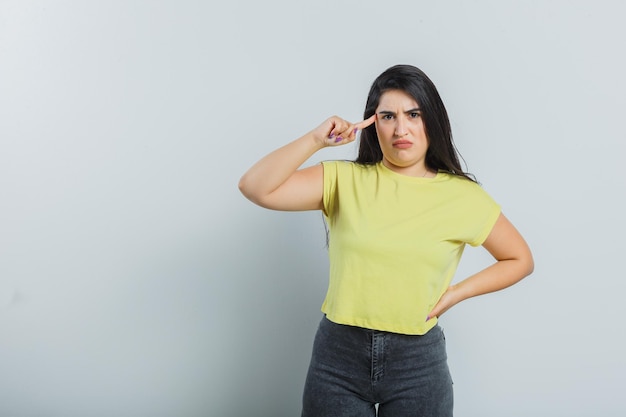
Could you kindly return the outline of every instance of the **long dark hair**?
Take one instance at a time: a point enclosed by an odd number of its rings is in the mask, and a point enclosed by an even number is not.
[[[389,90],[400,90],[410,95],[416,101],[419,106],[429,144],[426,156],[426,166],[431,169],[440,170],[475,181],[474,176],[463,171],[459,159],[460,155],[454,144],[448,115],[442,100],[434,84],[422,70],[410,65],[397,65],[388,69],[378,76],[372,85],[368,95],[364,115],[364,119],[371,117],[375,112],[383,93]],[[358,156],[354,162],[369,165],[376,164],[382,160],[383,156],[374,125],[370,125],[361,132]]]

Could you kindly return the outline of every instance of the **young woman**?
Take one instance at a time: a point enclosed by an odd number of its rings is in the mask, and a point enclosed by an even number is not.
[[[260,206],[277,210],[322,210],[328,223],[330,270],[329,288],[321,310],[325,313],[317,332],[303,398],[303,417],[376,415],[376,403],[379,416],[452,416],[453,396],[443,333],[437,323],[443,313],[464,299],[506,288],[533,272],[533,259],[526,242],[489,195],[462,170],[453,142],[447,111],[433,83],[421,70],[412,66],[398,65],[388,69],[375,80],[368,95],[363,121],[354,124],[333,115],[312,131],[261,159],[240,179],[239,188],[246,197]],[[494,264],[454,285],[450,285],[465,245],[482,246],[496,259]],[[303,169],[298,169],[313,154],[324,147],[344,145],[355,140],[360,131],[359,155],[355,162],[331,161]]]

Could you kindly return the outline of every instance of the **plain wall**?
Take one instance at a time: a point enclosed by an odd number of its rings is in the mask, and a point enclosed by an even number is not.
[[[626,288],[623,260],[626,135],[623,123],[626,106],[623,1],[334,1],[292,2],[284,0],[225,2],[177,1],[0,1],[0,417],[166,416],[275,417],[299,415],[301,392],[327,281],[327,262],[321,213],[276,213],[251,205],[237,190],[238,179],[259,157],[312,129],[332,114],[359,121],[371,81],[384,69],[399,62],[419,66],[435,81],[450,113],[456,143],[468,166],[532,245],[537,271],[522,283],[503,292],[466,301],[443,316],[459,416],[620,416],[626,413],[622,392],[626,382],[623,294]],[[484,249],[468,249],[455,279],[459,280],[491,262]],[[356,157],[355,145],[320,152],[307,163]]]

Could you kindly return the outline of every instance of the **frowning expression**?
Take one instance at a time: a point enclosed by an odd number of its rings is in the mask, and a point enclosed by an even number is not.
[[[419,106],[413,97],[401,90],[388,90],[382,94],[376,112],[376,130],[383,155],[383,164],[394,171],[407,175],[420,176],[426,171],[425,158],[429,143]]]

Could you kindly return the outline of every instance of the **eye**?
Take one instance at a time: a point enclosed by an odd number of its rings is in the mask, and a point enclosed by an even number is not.
[[[393,119],[393,115],[391,114],[384,114],[382,117],[383,120],[391,120]]]
[[[409,117],[415,119],[420,117],[420,113],[418,112],[411,112],[409,115]]]

